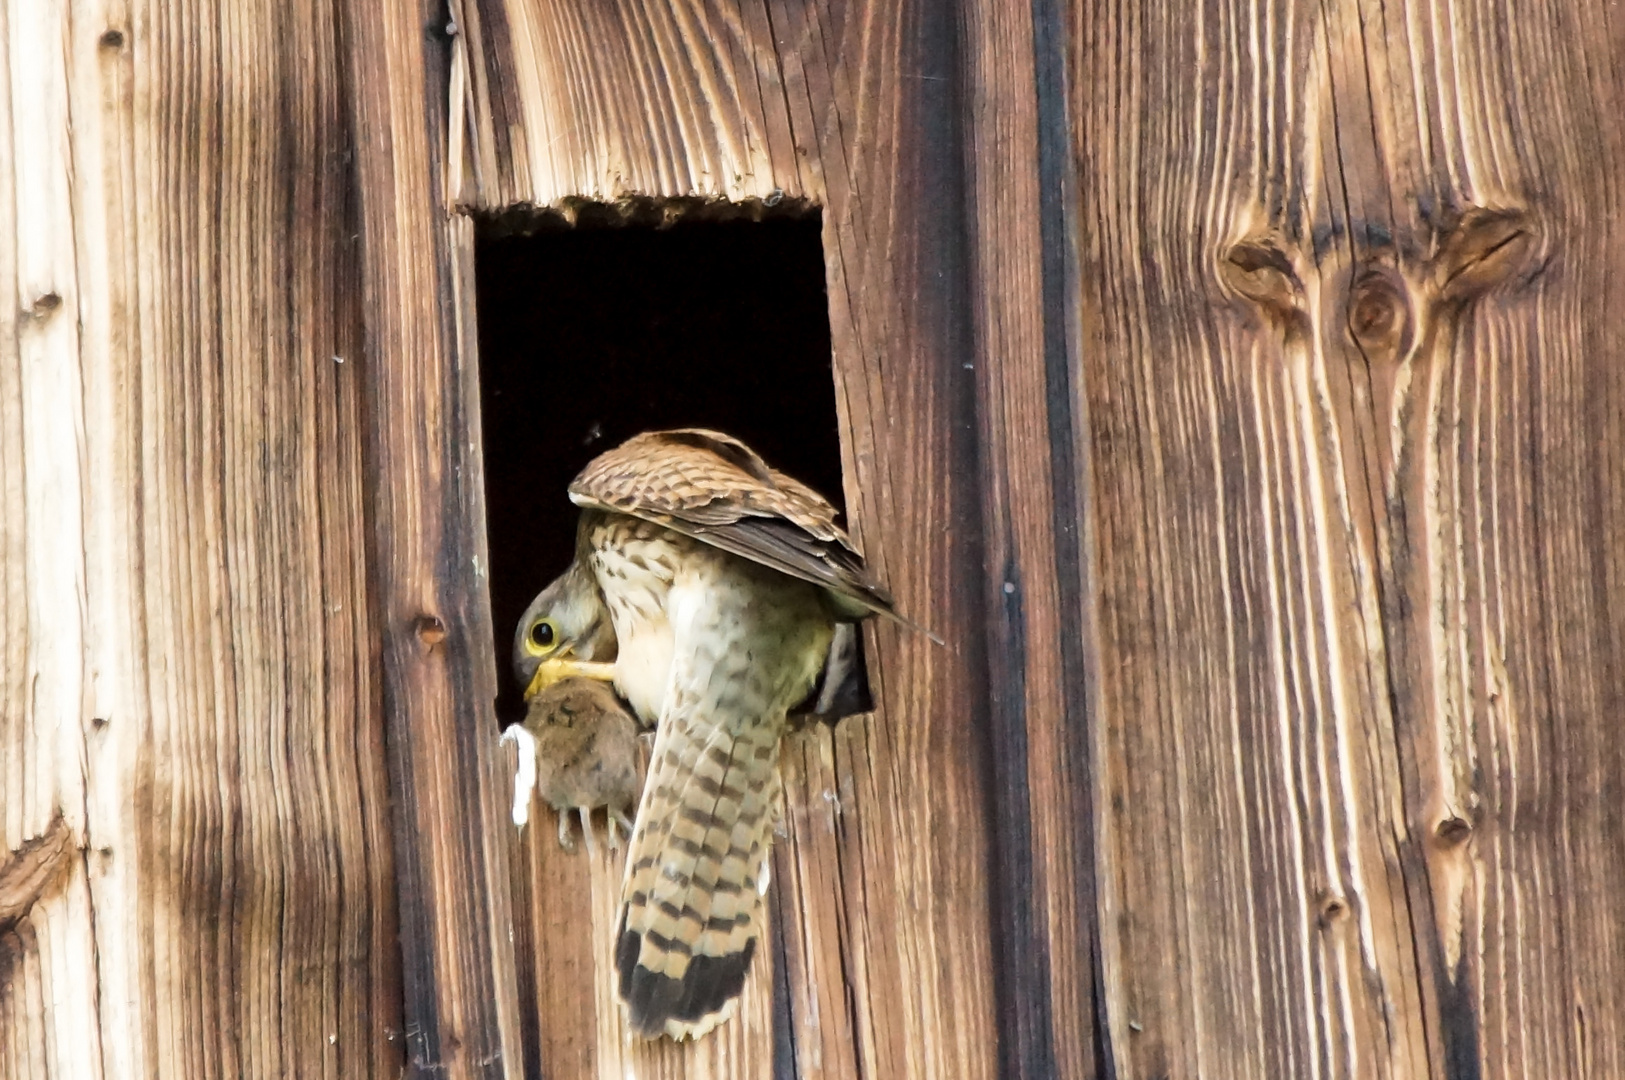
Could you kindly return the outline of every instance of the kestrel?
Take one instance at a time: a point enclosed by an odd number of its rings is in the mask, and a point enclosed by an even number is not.
[[[718,432],[690,429],[641,434],[593,460],[569,487],[570,499],[582,508],[575,563],[531,604],[516,630],[515,665],[529,696],[568,674],[610,680],[643,720],[659,724],[626,864],[615,959],[620,991],[632,1029],[644,1036],[698,1037],[733,1014],[761,932],[765,870],[779,794],[778,747],[788,710],[808,696],[824,664],[836,625],[877,613],[897,619],[888,592],[866,569],[827,501],[799,482],[771,468],[742,442]]]

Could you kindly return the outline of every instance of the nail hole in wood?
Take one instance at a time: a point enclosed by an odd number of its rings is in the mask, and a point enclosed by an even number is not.
[[[58,309],[62,304],[62,299],[60,295],[52,290],[38,296],[33,302],[28,313],[36,319],[42,319]]]
[[[1348,914],[1349,906],[1346,900],[1342,896],[1334,894],[1327,894],[1322,897],[1319,907],[1318,917],[1321,927],[1327,927],[1340,920]]]
[[[106,30],[99,38],[99,44],[106,49],[120,49],[124,45],[125,39],[123,32],[115,28]]]
[[[1472,827],[1470,823],[1460,817],[1452,816],[1441,821],[1435,828],[1435,837],[1442,846],[1456,846],[1466,841],[1472,832]]]
[[[440,619],[432,615],[425,614],[418,617],[414,624],[414,631],[416,635],[423,644],[432,647],[437,645],[444,641],[447,635],[446,627]]]
[[[632,200],[611,205],[572,200],[530,217],[513,213],[481,222],[476,238],[477,300],[492,626],[501,674],[497,713],[503,726],[524,718],[521,690],[507,672],[515,623],[531,600],[573,557],[578,512],[565,495],[569,482],[591,458],[641,431],[686,426],[710,427],[737,435],[768,461],[845,508],[820,212],[776,190],[768,199],[746,205],[694,200]],[[853,676],[826,720],[871,707],[859,636]]]

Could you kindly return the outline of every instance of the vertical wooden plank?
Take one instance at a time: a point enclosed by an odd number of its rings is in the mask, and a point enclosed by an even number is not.
[[[987,803],[988,693],[982,586],[985,578],[973,373],[964,370],[971,342],[966,293],[965,180],[956,12],[940,5],[805,6],[774,2],[767,6],[780,53],[791,124],[822,203],[837,394],[847,457],[846,504],[870,562],[896,592],[900,607],[941,633],[945,647],[889,626],[870,629],[865,644],[876,707],[873,722],[852,728],[836,745],[842,792],[889,811],[863,820],[853,863],[843,862],[843,887],[864,890],[843,897],[855,945],[866,960],[865,993],[856,1003],[859,1040],[874,1057],[873,1075],[988,1077],[997,1069],[989,878],[996,871]]]
[[[1324,38],[1315,5],[1286,4],[1161,16],[1133,6],[1075,7],[1086,341],[1083,375],[1090,426],[1097,594],[1099,887],[1111,1054],[1122,1075],[1416,1076],[1431,1063],[1410,935],[1417,919],[1400,852],[1408,822],[1387,694],[1374,559],[1336,465],[1342,450],[1328,398],[1336,374],[1316,333],[1337,334],[1344,308],[1293,285],[1325,256],[1313,216],[1332,180],[1320,169],[1317,119],[1327,115]],[[1276,236],[1296,254],[1276,259]]]
[[[822,723],[786,737],[780,762],[784,781],[783,816],[773,855],[774,911],[777,922],[775,968],[780,969],[790,1021],[779,1037],[790,1049],[795,1077],[811,1080],[855,1080],[863,1074],[863,1047],[855,1025],[856,1002],[863,998],[846,910],[823,899],[837,883],[844,891],[851,886],[843,861],[842,833],[862,819],[885,812],[882,808],[842,803],[835,754],[836,728]],[[847,727],[873,722],[870,716],[845,717],[840,724]]]
[[[1459,11],[1417,4],[1400,23],[1370,24],[1364,11],[1339,10],[1328,31],[1363,62],[1335,84],[1339,118],[1352,100],[1375,103],[1352,137],[1338,119],[1336,165],[1347,189],[1350,335],[1358,353],[1347,411],[1375,517],[1390,684],[1405,775],[1418,907],[1429,912],[1417,938],[1438,1033],[1437,1067],[1448,1075],[1590,1075],[1620,1068],[1618,1009],[1625,915],[1584,898],[1618,886],[1625,871],[1625,811],[1607,794],[1625,775],[1625,755],[1598,724],[1620,701],[1621,616],[1601,597],[1617,565],[1616,512],[1601,476],[1619,472],[1618,342],[1600,337],[1583,311],[1607,309],[1625,248],[1613,224],[1622,131],[1617,78],[1588,67],[1610,30],[1602,9],[1580,9],[1556,24],[1515,6],[1472,5]]]
[[[351,3],[347,28],[355,121],[365,319],[364,368],[369,389],[374,573],[382,648],[383,704],[389,736],[410,1065],[415,1072],[469,1076],[522,1076],[524,1068],[517,1005],[506,842],[507,810],[499,769],[493,708],[495,667],[489,625],[472,310],[472,225],[447,215],[447,26],[442,5],[411,0]]]
[[[956,12],[940,5],[854,4],[597,5],[510,0],[475,4],[482,32],[508,41],[514,54],[485,57],[490,111],[515,124],[481,195],[569,213],[573,199],[635,195],[663,199],[808,199],[822,208],[835,370],[851,517],[871,562],[896,591],[903,608],[947,637],[946,648],[888,626],[873,629],[866,647],[877,712],[844,722],[831,741],[833,774],[788,750],[791,793],[833,792],[840,808],[832,862],[827,809],[791,806],[776,896],[794,1068],[871,1076],[983,1077],[998,1068],[988,880],[993,871],[986,809],[987,685],[976,400],[976,375],[968,371],[964,176]],[[763,1012],[680,1053],[667,1046],[649,1067],[707,1076],[730,1060],[753,1076],[772,1068],[774,1043]],[[576,887],[540,874],[531,878],[532,934],[598,933],[580,914]],[[548,1005],[542,986],[567,976],[558,966],[575,949],[537,945],[537,994],[543,1045],[562,1046],[546,1025],[576,1022],[580,1010]],[[844,999],[856,1059],[833,1054],[830,1032],[796,1027]],[[623,1060],[602,1026],[619,1016],[612,995],[599,1001],[597,1075],[618,1075]],[[746,1013],[768,1002],[767,986],[747,986]],[[812,880],[816,868],[839,867],[836,882]],[[657,103],[648,98],[652,71],[664,78]],[[606,939],[594,956],[602,976],[610,958]],[[728,1047],[743,1034],[752,1041],[740,1059]]]
[[[6,686],[0,757],[17,774],[0,783],[1,861],[52,816],[71,831],[69,872],[17,915],[2,951],[6,1076],[394,1075],[401,1061],[393,887],[363,554],[360,392],[342,358],[355,356],[358,332],[345,145],[349,130],[333,5],[234,3],[208,8],[102,1],[8,5],[0,21],[7,66],[3,119],[6,312],[0,316],[0,421],[6,576]]]
[[[17,394],[0,412],[17,425],[6,449],[9,547],[18,557],[6,603],[17,647],[4,708],[9,720],[5,806],[0,808],[0,872],[17,895],[8,924],[27,917],[32,932],[19,936],[4,981],[20,976],[27,995],[63,1004],[20,1031],[38,1074],[97,1075],[102,1061],[99,1029],[85,1038],[67,1018],[96,1013],[93,911],[83,850],[87,845],[86,783],[82,767],[90,725],[82,710],[86,653],[83,490],[85,483],[82,374],[79,365],[79,284],[73,249],[72,162],[69,104],[69,23],[61,4],[9,5],[4,16],[8,108],[6,206],[8,247],[0,276],[7,311],[0,391]],[[52,824],[72,834],[71,853],[65,845],[41,881],[27,883],[27,851],[47,838]]]
[[[1220,1067],[1287,1075],[1586,1076],[1616,1068],[1621,913],[1585,900],[1619,889],[1625,813],[1606,793],[1625,775],[1625,759],[1598,726],[1620,698],[1620,614],[1597,599],[1618,576],[1617,497],[1600,477],[1616,473],[1622,392],[1614,343],[1580,312],[1608,309],[1624,250],[1613,226],[1619,80],[1599,57],[1615,36],[1598,8],[1551,16],[1524,5],[1340,4],[1209,10],[1172,21],[1128,5],[1076,10],[1085,232],[1085,316],[1097,351],[1086,359],[1100,587],[1102,905],[1112,1049],[1126,1075],[1195,1075]]]
[[[992,792],[996,848],[992,874],[1002,1075],[1088,1077],[1096,1072],[1094,984],[1099,976],[1094,937],[1092,799],[1082,640],[1085,589],[1081,517],[1087,513],[1078,475],[1082,412],[1077,395],[1076,262],[1068,115],[1072,94],[1064,61],[1069,31],[1059,4],[972,3],[966,6],[965,70],[971,306],[984,524],[984,605],[990,693]]]

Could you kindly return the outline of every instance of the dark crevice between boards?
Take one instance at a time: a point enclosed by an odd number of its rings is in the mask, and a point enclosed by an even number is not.
[[[532,598],[569,564],[578,514],[566,495],[567,485],[590,459],[642,430],[693,426],[714,428],[742,438],[775,467],[804,481],[844,510],[821,226],[816,209],[782,203],[769,207],[679,200],[669,206],[646,200],[621,204],[584,204],[544,213],[511,212],[480,222],[476,242],[477,296],[491,607],[499,672],[498,722],[504,727],[523,718],[523,702],[508,663],[515,624]],[[826,721],[870,707],[860,638],[853,685]]]

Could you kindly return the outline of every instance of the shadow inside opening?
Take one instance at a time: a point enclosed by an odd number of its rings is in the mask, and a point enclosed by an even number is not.
[[[577,515],[566,486],[591,458],[644,430],[706,426],[740,437],[775,467],[805,482],[844,510],[820,221],[816,215],[761,221],[681,222],[666,229],[639,226],[557,229],[522,236],[488,222],[476,239],[477,294],[491,605],[499,668],[498,719],[503,726],[523,719],[523,702],[509,665],[513,630],[526,605],[572,558]],[[845,712],[865,707],[868,690],[859,656],[856,701]]]

